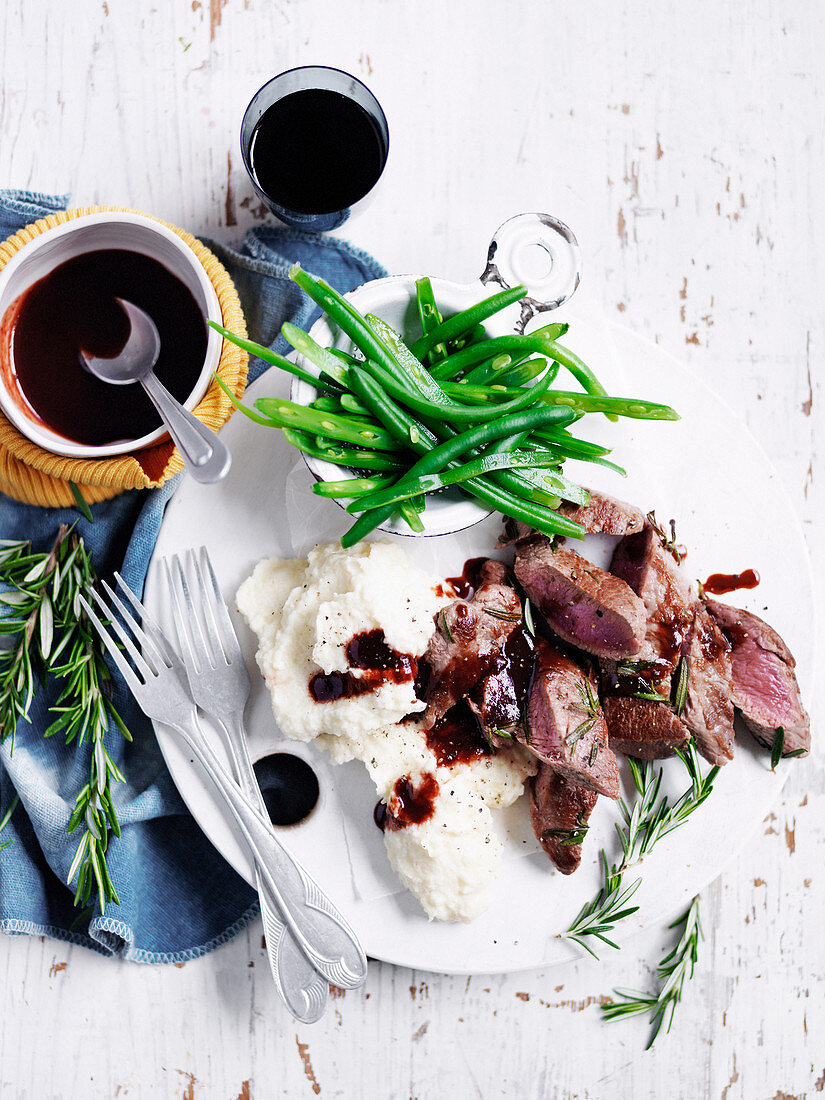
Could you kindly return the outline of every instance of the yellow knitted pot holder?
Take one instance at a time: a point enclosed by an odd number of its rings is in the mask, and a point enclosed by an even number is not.
[[[75,501],[68,482],[75,482],[89,504],[111,498],[128,489],[156,488],[183,468],[183,460],[170,440],[133,453],[100,460],[75,459],[48,452],[26,438],[0,412],[0,491],[22,502],[44,506],[71,506]],[[239,335],[246,336],[245,320],[236,290],[226,270],[214,255],[188,232],[155,218],[179,236],[198,257],[216,291],[225,327]],[[25,227],[0,245],[0,270],[15,253],[36,236],[71,219],[98,212],[128,210],[122,207],[92,206],[56,213]],[[217,374],[239,398],[243,392],[247,377],[248,355],[234,344],[224,341]],[[194,410],[195,415],[212,429],[218,430],[234,411],[230,400],[213,379],[206,393]]]

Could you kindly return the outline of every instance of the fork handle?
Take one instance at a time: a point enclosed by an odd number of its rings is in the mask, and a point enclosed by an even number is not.
[[[278,914],[277,901],[272,896],[256,861],[255,871],[268,957],[274,981],[282,998],[294,1016],[304,1023],[316,1022],[324,1013],[329,994],[329,984],[305,955],[289,928],[285,927]],[[266,808],[249,753],[242,715],[234,714],[218,720],[231,755],[235,774],[239,787],[260,813],[265,814]]]
[[[363,985],[367,975],[366,957],[352,929],[326,896],[278,840],[271,828],[220,764],[197,726],[175,726],[216,787],[243,834],[264,880],[276,901],[281,916],[306,957],[326,980],[339,988],[350,989]]]

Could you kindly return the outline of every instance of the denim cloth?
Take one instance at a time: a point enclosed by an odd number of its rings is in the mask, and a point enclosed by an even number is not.
[[[108,866],[121,902],[80,922],[65,880],[82,830],[69,837],[66,828],[78,790],[88,781],[90,745],[66,747],[58,737],[43,739],[57,693],[50,682],[37,691],[30,722],[18,722],[13,751],[10,737],[0,749],[0,819],[17,792],[21,800],[0,840],[13,842],[0,852],[0,931],[48,935],[137,962],[180,962],[203,955],[238,933],[258,913],[257,896],[213,848],[186,809],[165,766],[151,726],[117,676],[113,700],[135,739],[129,745],[112,726],[105,744],[127,781],[113,786],[113,798],[123,835],[109,843]],[[343,292],[387,273],[369,256],[342,241],[275,227],[250,229],[238,250],[204,239],[232,276],[244,309],[251,338],[282,353],[289,351],[279,329],[286,319],[306,329],[320,312],[287,277],[290,265],[297,262]],[[166,506],[182,474],[156,491],[130,491],[92,507],[93,525],[81,517],[78,526],[101,576],[119,568],[127,583],[140,594]],[[78,521],[76,510],[30,507],[0,494],[0,539],[31,539],[36,549],[47,549],[60,524]],[[0,241],[24,225],[66,207],[69,197],[0,190]],[[251,382],[266,369],[266,363],[253,359],[249,374]]]

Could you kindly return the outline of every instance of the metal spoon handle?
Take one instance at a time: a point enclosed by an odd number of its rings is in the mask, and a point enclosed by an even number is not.
[[[172,438],[185,461],[190,474],[197,482],[212,483],[219,481],[228,473],[231,463],[231,454],[226,446],[215,433],[180,404],[168,391],[153,372],[149,371],[139,379],[141,384],[166,425]]]

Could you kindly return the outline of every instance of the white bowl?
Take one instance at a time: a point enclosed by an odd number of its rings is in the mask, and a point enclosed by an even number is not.
[[[99,212],[72,219],[38,235],[16,253],[0,271],[0,318],[28,288],[60,264],[76,256],[98,249],[123,249],[149,256],[161,263],[189,289],[206,318],[222,323],[222,315],[216,292],[202,264],[192,249],[175,232],[148,216],[129,212]],[[101,446],[90,446],[72,441],[53,431],[27,413],[9,389],[4,370],[0,372],[0,407],[8,419],[31,441],[56,454],[85,459],[100,459],[141,449],[152,445],[168,434],[163,426],[139,438],[121,440]],[[218,333],[209,327],[204,362],[195,386],[184,404],[191,411],[202,398],[220,359],[222,340]],[[3,348],[0,352],[5,358],[8,348]]]
[[[490,318],[484,325],[489,338],[521,331],[531,315],[553,310],[573,294],[580,280],[580,255],[576,239],[567,226],[547,214],[528,213],[510,219],[497,230],[487,250],[487,265],[482,276],[471,284],[459,284],[431,277],[432,292],[440,311],[446,318],[471,306],[506,286],[528,285],[528,296]],[[366,283],[345,296],[363,315],[374,312],[411,343],[420,336],[415,285],[418,275],[396,275]],[[400,535],[438,536],[464,530],[490,515],[492,510],[461,495],[456,488],[428,495],[426,508],[421,517],[425,530],[414,533],[403,520],[391,520],[378,529]],[[313,339],[323,346],[352,351],[352,344],[344,334],[323,315],[309,331]],[[306,464],[316,480],[343,480],[356,475],[341,466],[304,455]],[[290,387],[293,401],[308,406],[318,393],[309,383],[296,378]],[[297,362],[309,373],[317,374],[317,369],[301,356]],[[345,508],[347,499],[335,501]]]

